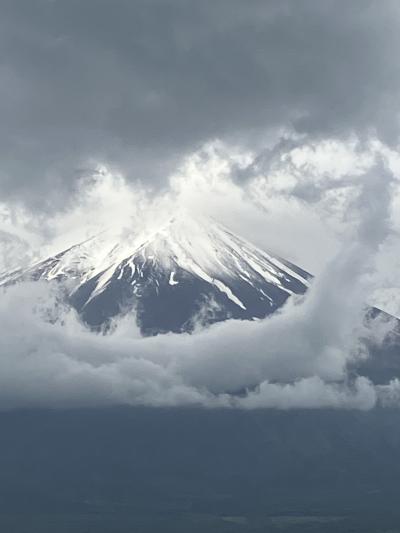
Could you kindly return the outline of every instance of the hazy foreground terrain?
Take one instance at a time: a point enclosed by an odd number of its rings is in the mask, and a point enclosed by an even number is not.
[[[306,411],[212,411],[193,409],[112,408],[108,409],[55,411],[14,411],[0,414],[1,433],[0,446],[0,530],[9,533],[38,533],[227,532],[391,532],[400,531],[400,509],[398,505],[400,470],[400,411],[384,409],[367,412],[314,410]]]

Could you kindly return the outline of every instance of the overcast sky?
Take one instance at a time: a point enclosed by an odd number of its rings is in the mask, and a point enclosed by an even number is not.
[[[249,398],[247,406],[296,404],[298,389],[275,389],[265,380],[280,369],[264,359],[265,338],[274,339],[272,356],[299,363],[298,376],[308,381],[300,383],[300,395],[305,405],[374,405],[376,391],[361,381],[354,391],[326,388],[321,379],[340,370],[350,351],[349,328],[355,326],[365,301],[376,302],[400,317],[398,274],[400,267],[400,176],[399,135],[400,85],[400,2],[389,0],[0,0],[0,271],[20,266],[76,243],[112,223],[126,229],[158,221],[161,215],[182,207],[212,215],[260,247],[271,249],[321,277],[299,317],[296,309],[269,324],[243,325],[238,334],[237,347],[251,334],[256,340],[248,353],[264,397]],[[171,355],[172,368],[160,364],[150,342],[145,350],[151,362],[138,358],[144,345],[117,336],[116,353],[110,360],[109,347],[72,320],[70,330],[38,323],[31,298],[43,301],[42,288],[9,294],[0,304],[2,338],[9,348],[0,365],[12,386],[0,399],[12,405],[58,400],[67,404],[74,394],[84,402],[112,396],[157,404],[160,386],[168,402],[230,403],[228,398],[203,396],[203,389],[225,391],[222,377],[232,356],[242,356],[228,340],[237,329],[229,323],[202,335],[204,352],[185,360],[191,342],[171,336],[161,348]],[[125,382],[125,359],[133,351],[135,365],[140,360],[139,375],[154,388],[153,393],[135,382]],[[4,317],[25,304],[23,343]],[[300,344],[280,343],[280,335],[289,322],[295,328]],[[44,390],[56,375],[66,374],[65,391]],[[239,364],[232,378],[235,386],[246,386],[248,377]],[[337,298],[348,299],[350,294],[356,304],[344,315]],[[38,356],[32,367],[24,367],[26,351]],[[107,364],[90,366],[96,357],[107,358]],[[332,283],[343,286],[336,295],[332,294]],[[31,385],[32,369],[40,369]],[[323,344],[329,331],[329,347]],[[320,325],[310,329],[310,320]]]
[[[300,143],[307,155],[296,159],[307,169],[299,177],[308,182],[290,186],[290,205],[280,205],[287,216],[269,211],[283,236],[283,252],[313,271],[318,271],[337,238],[337,228],[315,235],[320,253],[308,249],[309,238],[321,216],[319,200],[324,199],[327,188],[337,200],[337,183],[332,185],[330,177],[321,184],[321,175],[360,172],[360,152],[368,152],[371,139],[397,150],[400,73],[396,51],[400,44],[399,20],[400,6],[396,0],[301,0],[260,1],[100,0],[1,0],[0,5],[0,179],[0,225],[9,254],[18,248],[17,235],[36,247],[54,237],[46,226],[50,217],[75,208],[81,198],[84,180],[100,165],[123,176],[128,182],[159,195],[170,189],[172,177],[187,159],[211,142],[225,143],[224,157],[229,160],[232,150],[246,154],[245,164],[231,169],[232,184],[247,191],[261,175],[268,186],[258,203],[271,199],[271,167],[275,169],[273,194],[287,192],[288,180],[275,174],[283,156]],[[241,217],[244,235],[264,246],[278,244],[260,236],[259,223],[247,221],[251,215]],[[290,233],[295,232],[297,245],[287,247]],[[338,221],[323,212],[322,224]],[[315,179],[310,179],[310,164],[314,166]],[[278,210],[280,198],[274,202],[274,211]],[[349,163],[348,150],[354,153]]]
[[[309,140],[333,137],[346,140],[353,132],[362,139],[374,134],[385,142],[397,144],[400,73],[396,51],[400,44],[399,20],[400,6],[396,0],[323,0],[281,1],[191,0],[1,0],[0,5],[0,115],[1,197],[11,196],[36,204],[38,209],[51,209],[62,205],[74,189],[83,169],[98,161],[114,165],[129,178],[157,187],[165,185],[169,174],[181,157],[213,138],[228,140],[261,150],[267,144],[276,143],[283,134],[305,134]]]

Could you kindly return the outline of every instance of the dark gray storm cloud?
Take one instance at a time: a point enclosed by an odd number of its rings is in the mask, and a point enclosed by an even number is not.
[[[179,157],[208,139],[218,137],[254,144],[267,131],[292,130],[312,136],[346,136],[354,131],[361,136],[373,133],[388,141],[397,141],[400,79],[397,55],[400,43],[398,2],[390,0],[255,1],[103,0],[2,0],[0,4],[0,190],[3,198],[11,195],[38,205],[61,206],[74,187],[77,178],[92,160],[106,162],[124,171],[132,179],[159,187]]]

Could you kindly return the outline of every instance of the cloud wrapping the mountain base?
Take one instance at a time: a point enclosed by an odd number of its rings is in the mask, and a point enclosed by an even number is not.
[[[283,380],[293,376],[293,369],[287,367],[293,359],[289,358],[277,369],[274,351],[253,343],[246,348],[246,341],[257,329],[269,337],[283,320],[290,322],[294,308],[285,310],[281,315],[258,323],[230,321],[210,328],[198,334],[172,334],[151,338],[142,338],[134,331],[127,335],[123,324],[113,335],[107,336],[90,332],[81,325],[72,312],[57,308],[57,300],[46,285],[35,283],[12,287],[4,293],[0,303],[2,349],[0,357],[0,408],[33,407],[95,406],[113,404],[150,405],[155,406],[200,405],[208,407],[237,407],[247,409],[262,407],[286,408],[331,407],[368,409],[376,405],[375,387],[366,378],[359,378],[351,385],[325,382],[322,377],[316,375],[322,368],[318,361],[303,363],[303,376],[290,383],[270,383],[265,377],[273,372]],[[228,393],[236,387],[247,387],[250,374],[252,378],[252,389],[241,395]],[[251,370],[249,375],[245,369],[246,365]],[[237,365],[240,358],[244,364]],[[60,321],[54,319],[57,314]]]

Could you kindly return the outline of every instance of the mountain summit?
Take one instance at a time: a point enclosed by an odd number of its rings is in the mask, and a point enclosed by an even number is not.
[[[281,306],[291,294],[304,294],[311,276],[307,272],[272,254],[261,250],[209,218],[172,217],[171,219],[152,233],[143,235],[134,231],[125,233],[116,243],[107,232],[91,238],[30,267],[0,276],[0,286],[27,279],[65,282],[68,300],[77,310],[85,322],[92,327],[102,327],[114,317],[135,310],[138,324],[144,334],[151,334],[160,332],[192,330],[197,321],[209,323],[230,318],[253,319],[265,317]]]

